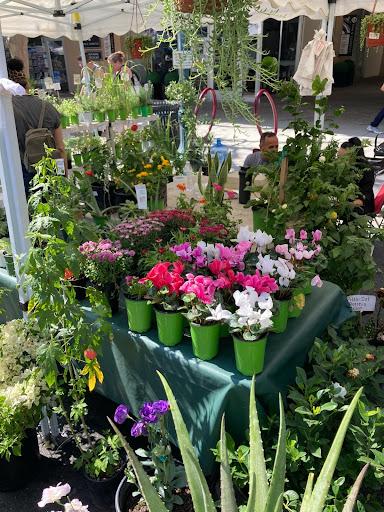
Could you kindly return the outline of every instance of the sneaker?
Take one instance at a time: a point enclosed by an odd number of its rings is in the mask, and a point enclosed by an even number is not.
[[[378,129],[378,128],[371,125],[368,125],[367,127],[367,131],[372,132],[378,134],[382,132]]]

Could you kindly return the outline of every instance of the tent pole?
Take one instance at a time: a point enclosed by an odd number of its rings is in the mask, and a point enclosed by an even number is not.
[[[179,108],[178,114],[179,128],[179,135],[180,141],[178,149],[178,153],[184,154],[186,147],[186,138],[185,129],[182,120],[184,111],[182,102]],[[184,40],[185,36],[181,31],[177,35],[177,50],[180,52],[184,51]],[[183,82],[185,79],[184,69],[183,62],[183,58],[179,58],[179,82]]]
[[[20,271],[20,267],[29,249],[30,245],[26,235],[28,228],[29,221],[27,204],[25,192],[14,116],[11,96],[3,95],[0,94],[0,177],[4,200],[4,204],[16,273],[17,281],[19,285],[18,290],[20,303],[25,315],[28,298],[22,287],[24,279]],[[1,20],[0,22],[0,77],[7,78],[7,71],[4,44],[1,29]]]

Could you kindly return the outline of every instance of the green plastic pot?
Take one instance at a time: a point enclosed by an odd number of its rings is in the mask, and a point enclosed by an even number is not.
[[[129,329],[134,332],[141,333],[145,333],[151,329],[152,319],[152,305],[148,304],[148,300],[138,300],[130,299],[126,298],[125,301],[127,313]]]
[[[220,338],[228,338],[230,335],[229,329],[229,325],[227,323],[224,323],[220,324]]]
[[[61,115],[60,118],[60,124],[62,128],[65,128],[69,126],[70,125],[70,121],[69,117],[65,115]]]
[[[81,166],[83,163],[83,159],[81,154],[73,154],[73,160],[76,166]]]
[[[140,108],[140,112],[142,117],[147,117],[149,114],[149,108],[146,104],[145,106],[141,106]]]
[[[296,289],[298,290],[294,290],[293,295],[289,302],[289,305],[288,318],[296,318],[300,316],[304,308],[305,304],[305,296],[302,290],[300,289]]]
[[[126,108],[120,107],[118,111],[118,115],[120,120],[126,120],[128,116],[128,112]]]
[[[219,350],[220,328],[220,324],[218,323],[207,325],[201,325],[194,323],[190,323],[190,330],[192,341],[193,353],[198,358],[207,361],[212,359],[217,356]]]
[[[78,125],[79,123],[79,116],[78,114],[74,114],[72,115],[71,115],[69,119],[70,121],[70,125]]]
[[[290,301],[288,300],[283,300],[281,301],[277,301],[278,309],[276,314],[272,318],[273,323],[272,332],[278,333],[282,333],[286,330],[288,318],[289,309]]]
[[[14,276],[16,275],[14,263],[13,256],[12,254],[4,254],[4,258],[6,263],[6,267],[7,271],[10,276]]]
[[[141,111],[140,107],[136,106],[134,107],[132,107],[132,116],[134,119],[138,117],[141,113]]]
[[[116,110],[112,109],[111,110],[107,110],[108,120],[111,122],[117,121],[116,120],[118,116],[118,112]]]
[[[105,120],[105,112],[101,111],[95,111],[97,112],[93,112],[93,120],[96,122],[104,122]]]
[[[176,345],[181,342],[183,338],[184,326],[184,319],[182,314],[178,312],[159,310],[161,309],[155,309],[158,334],[159,340],[162,344],[170,347]]]
[[[262,372],[264,368],[265,351],[267,340],[267,336],[255,341],[246,341],[234,335],[233,336],[234,350],[235,354],[236,368],[242,374],[250,377],[258,374]]]

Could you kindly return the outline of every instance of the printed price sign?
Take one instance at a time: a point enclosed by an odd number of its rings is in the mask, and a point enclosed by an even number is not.
[[[44,80],[45,87],[46,89],[50,89],[52,90],[54,88],[53,79],[50,77],[45,77]]]
[[[56,159],[57,170],[57,174],[60,175],[65,175],[65,166],[64,159],[60,158],[62,159]]]
[[[375,310],[376,302],[376,297],[373,295],[352,295],[347,297],[348,300],[353,310],[359,312],[372,312]]]
[[[173,65],[175,68],[190,69],[192,68],[192,52],[182,51],[178,51],[174,50],[172,54],[173,56]]]
[[[56,91],[60,91],[61,89],[61,84],[59,82],[55,82],[54,84],[53,82],[53,89]]]
[[[74,85],[81,85],[81,75],[79,74],[75,74],[74,73],[73,78]]]
[[[138,209],[141,209],[146,210],[147,208],[147,190],[145,185],[143,184],[138,184],[140,185],[135,185],[135,190],[136,192]]]

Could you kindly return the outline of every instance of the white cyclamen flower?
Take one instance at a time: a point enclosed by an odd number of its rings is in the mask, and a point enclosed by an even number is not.
[[[275,271],[275,260],[271,259],[270,255],[265,255],[259,254],[258,257],[258,262],[256,265],[257,269],[264,275],[268,274],[269,275],[273,275]]]
[[[269,293],[263,292],[259,295],[259,297],[257,301],[258,305],[261,310],[271,310],[273,307],[273,301]]]
[[[209,308],[211,315],[206,318],[207,321],[217,321],[228,320],[232,317],[232,313],[231,312],[227,310],[223,310],[221,304],[218,304],[216,308]]]
[[[64,505],[64,512],[89,512],[88,505],[83,505],[81,501],[77,499],[74,499]]]
[[[345,398],[346,394],[347,396],[347,391],[345,387],[341,386],[338,382],[333,382],[334,391],[335,391],[334,397],[337,398]]]
[[[253,232],[249,230],[248,226],[242,226],[240,228],[236,239],[238,243],[243,242],[253,242],[254,240],[254,234]]]
[[[260,253],[265,251],[267,247],[271,245],[273,241],[273,237],[265,232],[261,231],[262,230],[257,230],[254,234],[254,236],[253,240],[257,247],[257,251]]]
[[[59,502],[62,498],[66,496],[70,493],[71,489],[70,485],[67,483],[62,485],[60,483],[55,486],[51,486],[43,490],[42,499],[38,502],[38,506],[41,508],[45,507],[48,504]]]
[[[326,157],[323,155],[322,154],[319,158],[319,162],[323,163],[326,162]]]

